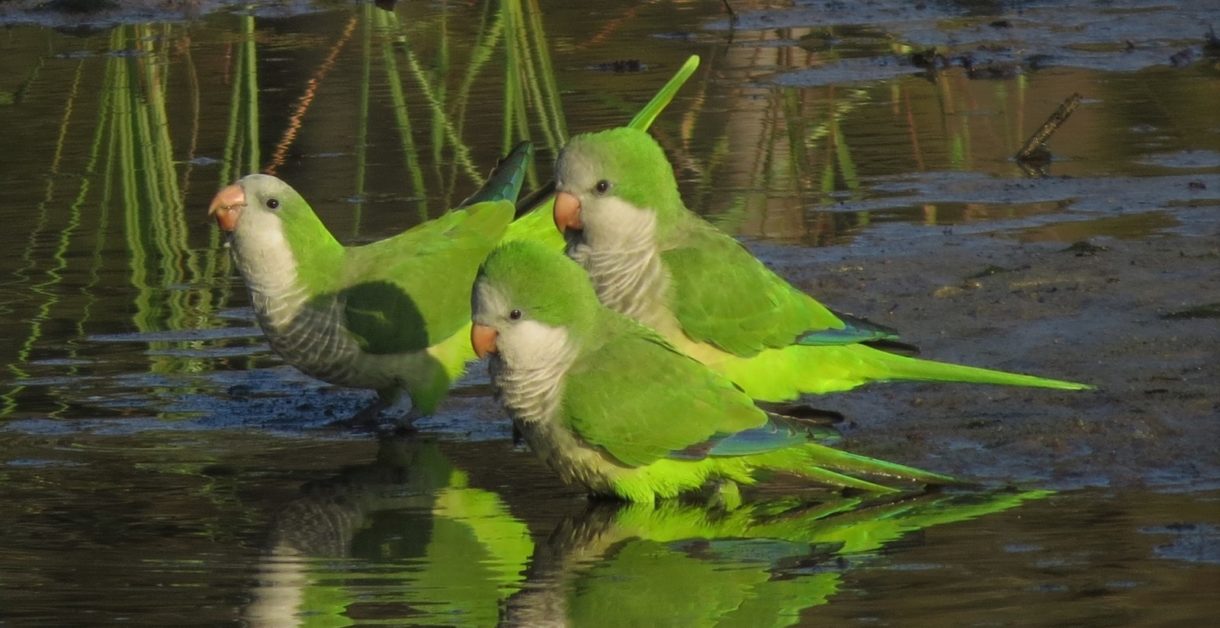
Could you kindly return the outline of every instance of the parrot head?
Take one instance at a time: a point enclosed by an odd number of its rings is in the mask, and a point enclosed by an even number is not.
[[[305,199],[288,184],[273,176],[253,173],[218,191],[209,208],[209,215],[214,217],[221,229],[232,234],[229,243],[243,269],[243,274],[276,275],[295,268],[304,259],[323,255],[341,247],[330,234]]]
[[[481,359],[493,353],[509,365],[549,364],[594,332],[600,304],[585,271],[561,253],[531,241],[513,241],[500,246],[491,253],[481,267],[472,291],[472,346]]]
[[[601,132],[575,136],[562,149],[556,165],[557,190],[554,207],[554,217],[557,228],[569,238],[576,234],[588,241],[612,237],[617,234],[622,238],[640,221],[651,221],[662,224],[682,208],[674,173],[662,149],[653,138],[644,131],[624,127]]]
[[[254,228],[269,221],[282,222],[298,221],[297,216],[313,213],[307,202],[285,182],[271,175],[251,174],[218,191],[209,208],[209,215],[215,218],[219,227],[224,231],[235,232],[240,229]]]

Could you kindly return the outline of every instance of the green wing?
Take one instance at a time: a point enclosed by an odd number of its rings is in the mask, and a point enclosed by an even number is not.
[[[843,329],[846,325],[829,310],[804,293],[797,290],[766,267],[736,240],[692,215],[685,219],[672,243],[662,244],[662,258],[671,278],[670,306],[687,336],[694,340],[712,344],[735,355],[750,356],[766,348],[788,346],[805,334],[831,329]]]
[[[388,239],[347,250],[340,297],[347,328],[369,353],[381,354],[423,350],[458,332],[470,320],[470,289],[480,264],[504,234],[514,214],[513,204],[507,200],[477,204],[465,209],[454,211]]]
[[[566,375],[563,403],[569,427],[588,443],[602,448],[626,466],[641,466],[690,448],[708,445],[713,436],[733,433],[765,424],[767,416],[726,379],[675,350],[652,331],[622,316],[607,312],[606,322],[599,331],[605,341],[601,346],[582,355]]]

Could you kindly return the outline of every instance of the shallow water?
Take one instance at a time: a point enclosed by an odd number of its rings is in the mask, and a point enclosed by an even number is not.
[[[0,357],[8,367],[0,381],[0,621],[21,625],[301,623],[477,624],[565,617],[576,623],[758,623],[1193,625],[1220,614],[1212,592],[1220,572],[1220,509],[1215,460],[1198,460],[1196,476],[1151,466],[1108,467],[1063,445],[1075,482],[1021,482],[1063,491],[1048,494],[1005,489],[1004,462],[963,471],[1001,480],[992,489],[863,504],[787,486],[759,491],[754,509],[726,515],[691,503],[652,511],[589,505],[514,445],[478,367],[415,439],[387,440],[325,427],[368,402],[368,394],[332,388],[297,373],[268,351],[206,207],[217,187],[253,169],[271,170],[293,184],[346,243],[383,238],[462,199],[505,147],[527,134],[539,150],[530,185],[543,183],[563,136],[624,123],[691,53],[703,56],[702,67],[653,129],[675,163],[687,202],[785,268],[849,259],[874,241],[913,242],[950,231],[982,247],[992,238],[1036,244],[1216,237],[1220,199],[1220,70],[1204,39],[1208,3],[1085,3],[999,14],[987,3],[869,3],[864,10],[817,2],[775,9],[734,2],[740,20],[730,25],[719,4],[401,4],[392,15],[361,4],[224,9],[200,16],[2,14],[13,23],[0,38],[0,208],[9,227],[0,232]],[[1048,143],[1055,159],[1040,173],[1023,170],[1011,157],[1057,104],[1077,90],[1086,101]],[[1194,402],[1203,419],[1156,433],[1185,440],[1208,438],[1217,413],[1213,383]],[[932,74],[910,64],[910,54],[939,45],[947,66]],[[984,448],[967,432],[920,449]],[[988,79],[961,66],[968,52],[974,65],[993,63]],[[982,395],[962,407],[972,413],[997,398]],[[1156,377],[1130,378],[1153,392]]]

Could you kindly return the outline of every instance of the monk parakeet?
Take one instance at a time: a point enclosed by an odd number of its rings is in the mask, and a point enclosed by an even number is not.
[[[372,412],[394,401],[403,389],[412,400],[411,418],[431,413],[474,356],[468,344],[469,288],[479,264],[510,228],[529,155],[528,144],[503,162],[479,201],[386,239],[362,246],[344,247],[331,235],[305,199],[286,183],[270,175],[252,174],[219,191],[209,209],[223,230],[231,232],[230,245],[235,263],[248,288],[257,319],[275,352],[308,375],[339,385],[375,389],[380,397]],[[543,238],[536,219],[527,222]]]
[[[672,169],[659,145],[645,132],[629,128],[576,136],[563,149],[557,163],[557,192],[553,218],[567,240],[567,253],[588,271],[602,303],[655,329],[674,346],[732,380],[757,401],[785,401],[804,394],[847,390],[872,381],[902,380],[971,382],[1078,390],[1090,388],[1081,384],[913,358],[873,348],[868,342],[894,339],[894,331],[833,312],[772,272],[738,242],[683,206]]]
[[[945,483],[949,477],[844,452],[815,442],[802,424],[763,412],[729,380],[680,352],[652,330],[600,304],[585,271],[558,251],[525,240],[501,245],[485,260],[474,285],[471,342],[479,356],[493,355],[489,369],[498,396],[532,450],[568,484],[584,486],[590,493],[644,502],[671,497],[714,481],[754,484],[761,472],[776,471],[800,475],[827,484],[876,491],[894,490],[845,473],[895,476],[919,482]]]
[[[406,389],[413,404],[406,421],[431,413],[474,356],[468,342],[469,290],[479,264],[497,242],[521,239],[542,241],[559,250],[563,243],[551,227],[549,202],[515,219],[515,204],[529,158],[528,146],[509,155],[480,191],[463,203],[467,206],[387,239],[362,246],[344,247],[330,234],[306,201],[286,183],[268,175],[250,175],[218,192],[209,210],[223,230],[231,232],[230,246],[238,268],[250,292],[257,319],[275,352],[305,373],[334,384],[377,390],[379,400],[357,417],[371,419]],[[693,55],[627,126],[646,130],[698,66],[699,58]]]

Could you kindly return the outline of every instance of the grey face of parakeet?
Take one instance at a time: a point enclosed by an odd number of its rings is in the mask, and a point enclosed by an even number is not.
[[[513,300],[502,287],[484,277],[475,283],[472,337],[475,350],[482,358],[494,353],[494,358],[512,370],[521,371],[543,371],[562,362],[573,349],[566,326],[547,324],[525,314],[527,310],[517,306]]]
[[[472,344],[479,357],[492,356],[491,373],[505,404],[519,419],[527,421],[545,418],[554,410],[563,376],[584,345],[597,337],[596,321],[600,307],[584,272],[560,254],[530,242],[514,242],[500,247],[488,257],[475,283],[472,296]]]
[[[274,176],[257,174],[247,176],[220,191],[213,200],[209,211],[222,229],[232,233],[230,244],[239,269],[252,293],[275,297],[293,289],[303,259],[308,256],[333,255],[341,248],[321,223],[307,202],[289,185]]]
[[[563,149],[557,164],[557,190],[554,212],[556,225],[564,234],[567,244],[566,253],[590,274],[602,304],[654,327],[662,325],[668,282],[659,253],[658,241],[664,229],[682,209],[672,171],[659,146],[645,133],[629,129],[617,129],[607,132],[577,136]]]
[[[645,200],[634,202],[622,196],[625,181],[628,185],[631,181],[619,165],[605,158],[597,147],[578,136],[562,152],[557,165],[557,191],[555,209],[556,225],[563,233],[570,247],[585,245],[595,250],[629,250],[652,245],[656,228],[656,214]]]
[[[283,233],[281,213],[293,214],[300,212],[301,206],[308,207],[298,193],[280,179],[269,175],[254,174],[245,177],[218,192],[209,209],[209,215],[215,217],[221,229],[231,232],[238,236],[249,237],[257,233],[274,232]]]

